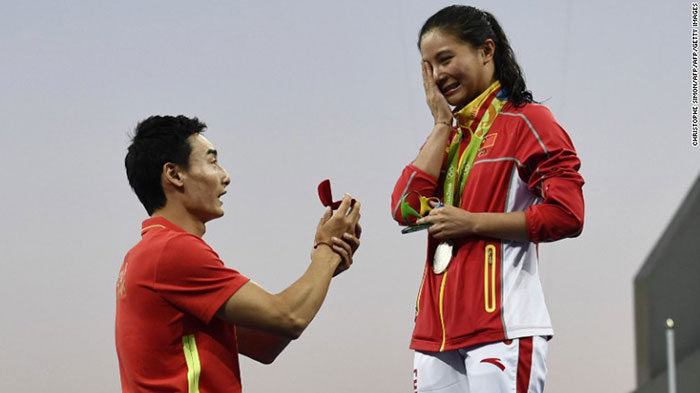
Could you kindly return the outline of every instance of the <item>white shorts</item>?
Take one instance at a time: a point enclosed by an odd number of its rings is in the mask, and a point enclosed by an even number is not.
[[[547,369],[546,364],[547,338],[536,336],[480,345],[443,352],[415,352],[414,360],[413,383],[415,393],[524,393],[543,393]]]

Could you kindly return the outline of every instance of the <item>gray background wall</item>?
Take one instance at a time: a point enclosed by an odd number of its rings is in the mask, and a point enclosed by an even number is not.
[[[408,347],[425,246],[423,234],[403,236],[389,217],[389,193],[403,166],[413,159],[433,124],[422,91],[416,38],[424,20],[448,1],[306,1],[243,1],[196,3],[180,1],[118,2],[63,1],[3,2],[0,6],[0,124],[3,142],[0,157],[0,311],[0,391],[45,392],[118,392],[119,386],[113,335],[114,289],[124,252],[137,241],[145,212],[127,186],[122,164],[129,133],[140,119],[155,113],[196,114],[210,125],[207,135],[221,152],[221,160],[233,179],[225,200],[226,216],[210,224],[205,238],[228,263],[272,291],[282,290],[306,268],[314,228],[322,210],[316,195],[317,182],[330,176],[335,193],[350,192],[363,201],[364,241],[353,268],[334,281],[327,302],[310,328],[270,367],[242,360],[245,392],[403,392],[411,390],[412,355]],[[699,150],[690,146],[690,2],[542,1],[478,1],[473,4],[491,10],[505,27],[535,98],[544,102],[570,135],[583,162],[587,222],[580,238],[540,246],[542,280],[556,335],[550,346],[548,392],[626,392],[636,387],[632,280],[700,170]]]

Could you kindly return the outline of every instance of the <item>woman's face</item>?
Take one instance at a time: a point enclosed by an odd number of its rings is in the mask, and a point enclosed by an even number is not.
[[[489,87],[494,80],[494,64],[493,60],[494,44],[492,40],[488,39],[481,48],[476,48],[469,43],[464,42],[438,29],[433,29],[424,34],[421,39],[420,48],[423,61],[427,61],[431,65],[433,78],[436,84],[450,105],[460,108],[466,105]]]

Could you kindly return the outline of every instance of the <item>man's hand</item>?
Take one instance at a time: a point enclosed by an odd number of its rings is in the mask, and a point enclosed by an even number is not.
[[[327,208],[320,220],[315,235],[315,243],[322,242],[332,243],[332,237],[341,238],[344,233],[356,233],[356,228],[360,218],[360,212],[361,204],[358,200],[351,209],[351,197],[346,193],[338,209],[334,212]]]
[[[320,220],[317,229],[315,237],[315,242],[327,242],[335,252],[340,255],[342,260],[334,273],[334,276],[348,269],[352,263],[352,258],[355,252],[360,245],[361,227],[359,223],[361,202],[357,201],[351,208],[351,202],[352,198],[346,194],[343,199],[338,209],[332,213],[331,209],[327,208]]]
[[[362,229],[358,221],[355,230],[355,234],[348,233],[344,233],[341,239],[334,237],[332,238],[333,250],[341,256],[342,262],[339,264],[334,273],[334,277],[348,269],[352,265],[354,254],[360,245],[360,240]]]

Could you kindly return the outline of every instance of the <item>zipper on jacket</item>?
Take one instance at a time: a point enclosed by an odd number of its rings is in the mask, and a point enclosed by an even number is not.
[[[485,311],[488,313],[492,313],[496,310],[495,275],[496,271],[495,254],[495,246],[491,244],[488,244],[485,249],[484,279],[484,289]]]
[[[439,351],[441,353],[444,349],[446,341],[446,333],[444,317],[443,306],[444,290],[448,271],[446,270],[443,274],[443,278],[441,284],[439,298],[439,312],[442,331],[442,342]]]

